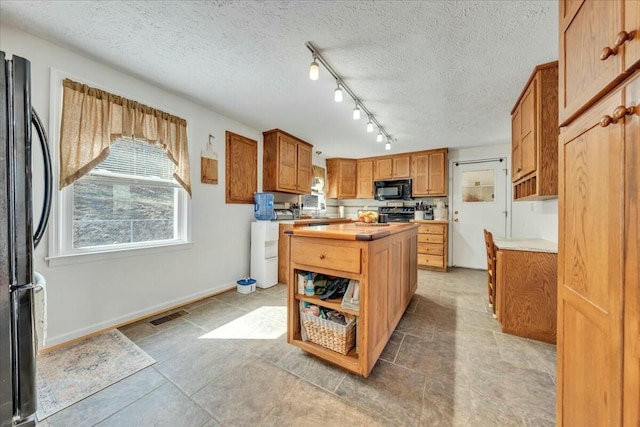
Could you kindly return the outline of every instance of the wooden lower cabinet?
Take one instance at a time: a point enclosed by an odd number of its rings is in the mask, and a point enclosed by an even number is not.
[[[496,313],[503,332],[510,334],[551,343],[556,343],[557,315],[557,253],[538,252],[523,250],[498,250],[496,255],[497,275],[496,287],[497,291],[496,304]]]
[[[331,224],[350,223],[350,219],[341,218],[339,219],[332,219],[328,220],[324,219],[319,220],[317,219],[288,221],[288,223],[279,223],[278,256],[278,283],[288,285],[289,283],[289,273],[288,269],[290,258],[289,235],[285,233],[287,230],[291,230],[295,227],[304,227],[310,224],[321,222],[326,223],[327,222]]]
[[[602,426],[640,426],[640,396],[639,381],[640,358],[639,343],[640,305],[638,271],[638,243],[640,239],[638,223],[640,120],[640,71],[561,130],[559,141],[559,225],[557,418],[557,426],[593,425]],[[618,113],[622,107],[624,114]]]
[[[394,233],[385,237],[369,241],[298,236],[290,235],[291,255],[289,273],[289,281],[294,283],[299,271],[311,272],[357,280],[360,285],[360,301],[358,310],[343,309],[340,300],[321,300],[316,296],[298,295],[297,286],[288,286],[288,342],[314,355],[367,378],[385,347],[417,288],[417,231],[415,227],[408,227],[403,231]],[[355,347],[345,355],[312,342],[302,340],[300,316],[300,305],[305,302],[338,310],[357,317]]]
[[[448,237],[448,221],[415,220],[414,222],[419,224],[418,237],[418,268],[447,271]]]

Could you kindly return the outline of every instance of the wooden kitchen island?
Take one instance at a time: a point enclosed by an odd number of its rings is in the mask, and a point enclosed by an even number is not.
[[[288,297],[288,342],[301,348],[307,352],[362,376],[368,377],[410,301],[417,287],[417,240],[418,224],[394,223],[383,226],[363,226],[352,223],[295,228],[286,232],[290,237],[290,253]],[[345,355],[309,341],[303,341],[301,330],[300,311],[305,302],[337,310],[355,317],[355,346]],[[360,285],[359,309],[342,308],[341,299],[321,301],[318,296],[306,296],[298,293],[297,278],[299,272],[310,272],[357,280]]]

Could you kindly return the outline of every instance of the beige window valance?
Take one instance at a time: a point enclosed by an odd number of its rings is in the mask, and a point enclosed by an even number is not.
[[[180,185],[191,195],[190,170],[186,120],[139,103],[65,78],[63,82],[63,101],[60,140],[60,189],[70,185],[90,171],[108,156],[110,145],[119,138],[131,138],[161,146],[166,152],[168,157],[176,166],[173,176]]]

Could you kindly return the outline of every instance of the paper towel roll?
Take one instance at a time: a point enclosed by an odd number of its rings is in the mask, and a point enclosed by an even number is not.
[[[339,216],[340,218],[344,218],[345,216],[345,210],[344,206],[339,206]]]
[[[47,335],[47,306],[46,285],[46,281],[40,273],[34,271],[34,283],[36,286],[34,294],[34,307],[35,327],[37,346],[38,351],[44,348]]]
[[[441,207],[443,208],[437,208],[434,208],[434,220],[447,220],[447,208]]]

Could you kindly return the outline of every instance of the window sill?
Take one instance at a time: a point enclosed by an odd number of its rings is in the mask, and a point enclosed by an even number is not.
[[[178,243],[171,243],[160,246],[153,246],[132,248],[97,251],[89,253],[83,253],[69,254],[46,257],[44,258],[48,263],[49,267],[54,267],[72,264],[101,261],[140,255],[145,255],[170,252],[181,250],[187,250],[193,247],[193,242],[180,242]]]

